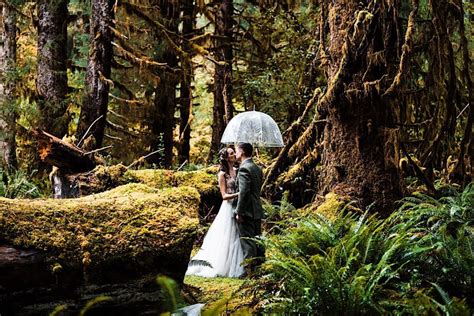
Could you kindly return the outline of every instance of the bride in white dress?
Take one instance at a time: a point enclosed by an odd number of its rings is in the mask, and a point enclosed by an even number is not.
[[[219,152],[220,166],[218,174],[218,182],[223,201],[216,217],[211,225],[197,254],[191,260],[185,275],[194,275],[206,277],[214,277],[218,276],[227,277],[238,277],[242,275],[244,271],[242,264],[243,258],[243,253],[237,228],[237,224],[234,217],[234,212],[233,202],[238,195],[236,192],[236,170],[233,166],[235,161],[235,151],[231,148],[224,148]]]

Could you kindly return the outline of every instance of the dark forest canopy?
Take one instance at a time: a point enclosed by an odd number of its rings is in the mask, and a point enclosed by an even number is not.
[[[120,162],[129,164],[151,152],[157,152],[146,159],[147,164],[165,168],[190,167],[213,162],[225,124],[238,112],[255,109],[274,117],[284,133],[286,146],[279,152],[269,152],[261,158],[267,166],[265,196],[280,200],[285,190],[294,205],[303,205],[313,201],[317,195],[332,191],[351,196],[365,206],[375,201],[382,207],[389,206],[405,193],[407,179],[415,179],[436,195],[433,183],[438,179],[463,184],[472,180],[472,160],[474,149],[472,138],[473,113],[472,109],[473,5],[467,1],[325,1],[227,1],[148,0],[110,1],[106,0],[30,1],[0,1],[0,146],[4,169],[45,170],[37,156],[32,130],[38,128],[60,138],[64,137],[87,152],[100,149],[108,164]]]

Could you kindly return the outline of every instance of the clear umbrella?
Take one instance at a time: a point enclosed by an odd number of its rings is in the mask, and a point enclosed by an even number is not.
[[[242,142],[246,142],[258,147],[284,147],[282,136],[278,126],[274,120],[267,114],[257,111],[248,111],[237,115],[229,122],[225,130],[221,139],[221,143],[228,144],[232,144]]]

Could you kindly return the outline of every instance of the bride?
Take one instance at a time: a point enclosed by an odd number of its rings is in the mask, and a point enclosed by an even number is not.
[[[233,166],[235,161],[235,151],[231,148],[224,148],[219,153],[220,168],[218,174],[218,182],[223,201],[216,217],[211,225],[197,254],[191,260],[185,275],[194,275],[206,277],[214,277],[218,276],[227,277],[238,277],[242,275],[244,271],[242,264],[243,258],[243,254],[236,222],[234,216],[234,209],[233,202],[238,195],[236,192],[236,170]]]

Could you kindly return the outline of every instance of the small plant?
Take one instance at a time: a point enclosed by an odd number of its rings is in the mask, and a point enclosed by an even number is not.
[[[37,185],[31,180],[33,173],[30,175],[25,174],[23,171],[19,170],[7,171],[0,168],[0,196],[8,198],[36,198],[42,195]]]

